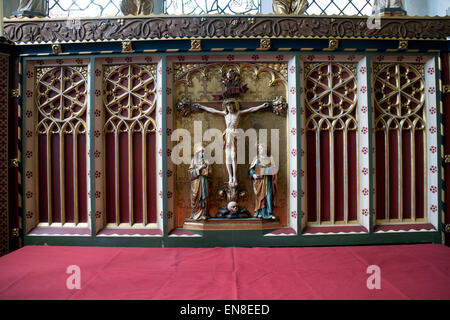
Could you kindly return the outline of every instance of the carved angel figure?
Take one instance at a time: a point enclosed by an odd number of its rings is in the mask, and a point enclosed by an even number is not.
[[[308,1],[306,0],[273,0],[273,7],[274,13],[279,14],[301,14],[305,12],[308,6]]]
[[[120,7],[121,10],[124,15],[147,15],[153,12],[154,4],[153,5],[153,0],[122,0]]]

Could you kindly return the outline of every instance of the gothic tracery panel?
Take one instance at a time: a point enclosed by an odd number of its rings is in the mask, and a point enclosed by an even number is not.
[[[39,221],[50,224],[55,223],[72,223],[87,222],[86,159],[86,128],[87,92],[87,69],[84,65],[79,67],[67,66],[51,66],[36,69],[35,105],[38,112],[36,128],[38,151],[38,187],[35,191],[38,203]],[[27,191],[27,197],[32,197],[33,191]],[[33,135],[28,130],[25,135]]]
[[[356,65],[352,63],[324,62],[320,63],[305,63],[305,89],[306,111],[305,115],[306,145],[306,182],[308,224],[314,225],[358,222],[358,158],[357,154],[358,138],[358,118],[356,110],[358,96],[357,89],[357,82],[355,74]]]
[[[104,67],[104,92],[103,96],[106,115],[104,127],[105,139],[105,198],[106,222],[118,226],[123,223],[131,226],[137,224],[145,226],[149,223],[156,222],[156,197],[154,176],[155,168],[155,133],[156,129],[155,114],[157,92],[155,71],[157,65],[125,64],[119,65],[109,65]]]
[[[376,78],[374,87],[375,99],[375,137],[376,151],[375,155],[376,177],[376,218],[380,223],[387,222],[424,222],[426,218],[426,189],[427,181],[426,162],[427,134],[426,130],[425,95],[424,66],[420,64],[394,63],[374,64]]]

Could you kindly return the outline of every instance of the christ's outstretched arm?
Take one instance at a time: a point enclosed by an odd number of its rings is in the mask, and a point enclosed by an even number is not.
[[[270,103],[266,102],[258,106],[252,107],[245,109],[239,111],[240,114],[243,114],[255,112],[262,109],[270,106]]]
[[[224,115],[226,114],[225,111],[217,110],[217,109],[205,106],[198,103],[194,103],[193,106],[194,108],[198,108],[208,112],[210,113]]]

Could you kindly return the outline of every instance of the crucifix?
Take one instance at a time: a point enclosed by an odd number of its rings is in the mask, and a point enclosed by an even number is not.
[[[237,129],[238,129],[240,115],[255,112],[270,106],[270,103],[266,102],[260,105],[241,110],[239,110],[239,102],[232,98],[224,101],[223,104],[223,110],[218,110],[214,108],[205,106],[198,103],[193,103],[193,108],[203,110],[210,113],[224,116],[226,128],[223,134],[224,139],[225,161],[229,178],[228,183],[229,187],[237,187],[237,180],[236,176],[237,166],[236,141],[238,137]]]
[[[222,74],[222,82],[227,89],[220,95],[213,95],[215,101],[222,100],[222,109],[206,106],[199,103],[192,103],[188,97],[182,96],[176,107],[183,117],[187,116],[193,111],[204,111],[213,114],[220,115],[224,117],[226,127],[223,133],[223,141],[225,153],[225,160],[228,176],[228,188],[219,191],[219,198],[223,199],[226,192],[227,204],[237,204],[238,200],[246,196],[246,192],[242,195],[238,192],[237,169],[237,141],[240,133],[239,128],[239,120],[241,115],[256,112],[261,110],[268,109],[278,115],[282,115],[288,107],[283,97],[275,97],[271,102],[264,102],[256,106],[241,109],[238,100],[235,98],[240,94],[245,93],[248,89],[247,85],[240,86],[240,74],[233,69],[230,69]],[[248,211],[244,208],[238,207],[239,214],[225,206],[220,208],[216,217],[223,216],[230,218],[243,217],[248,216]]]

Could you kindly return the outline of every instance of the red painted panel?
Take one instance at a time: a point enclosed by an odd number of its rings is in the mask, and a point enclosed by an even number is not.
[[[66,216],[66,222],[74,222],[74,182],[73,143],[73,135],[65,135],[63,155],[64,159],[64,185],[65,205],[64,212]],[[47,159],[47,135],[39,135],[38,140],[38,192],[39,196],[38,205],[40,222],[48,222],[48,200]],[[60,168],[59,135],[51,135],[51,188],[52,222],[61,222],[61,198],[60,184],[61,175]],[[87,222],[87,195],[86,146],[84,134],[78,136],[77,156],[78,182],[77,180],[78,196],[78,206],[79,222]]]
[[[78,208],[79,222],[87,222],[88,217],[88,213],[87,204],[88,203],[87,186],[88,181],[87,178],[87,163],[86,140],[86,135],[85,134],[77,136],[78,142],[78,164],[77,162],[78,170]]]
[[[65,135],[64,138],[64,186],[65,202],[65,206],[66,222],[74,222],[74,177],[73,173],[74,168],[73,164],[73,139],[72,135]]]
[[[51,175],[52,193],[51,197],[53,222],[61,222],[61,207],[60,176],[60,156],[59,139],[59,135],[55,134],[51,134]]]
[[[416,181],[415,185],[416,205],[416,218],[425,218],[425,200],[426,192],[425,169],[424,143],[424,139],[426,136],[423,131],[416,131],[415,136],[415,172]]]
[[[115,210],[115,159],[114,138],[114,134],[106,134],[105,137],[105,200],[105,205],[106,219],[107,223],[116,223]]]
[[[135,223],[143,223],[143,198],[142,194],[143,186],[142,155],[142,137],[141,133],[134,133],[132,141],[133,145],[133,215]]]
[[[386,210],[385,201],[386,200],[385,193],[386,189],[385,168],[385,133],[382,131],[376,131],[375,138],[376,149],[375,162],[376,178],[375,185],[375,201],[376,219],[384,219],[386,214]]]
[[[156,173],[156,163],[157,153],[156,146],[155,133],[149,133],[146,138],[147,148],[146,153],[147,151],[146,159],[147,157],[147,195],[145,195],[147,198],[147,210],[148,222],[152,223],[156,223],[157,214],[156,209],[157,211],[156,200],[157,202]]]
[[[335,191],[334,201],[335,209],[335,221],[344,221],[344,197],[345,197],[343,185],[344,185],[344,161],[343,138],[343,131],[336,131],[334,134],[334,163],[335,173],[334,171],[335,179],[334,185]]]
[[[394,219],[398,218],[398,188],[399,184],[398,177],[398,135],[397,131],[389,130],[389,183],[389,218]]]
[[[129,222],[129,207],[128,209],[129,201],[129,187],[128,154],[128,133],[119,133],[119,150],[116,151],[119,153],[119,200],[120,218],[121,222]]]
[[[316,192],[316,164],[317,166],[316,157],[315,138],[316,136],[314,131],[307,131],[306,134],[306,184],[305,188],[307,197],[307,221],[312,222],[316,221],[316,211],[317,213],[316,200],[317,195]]]
[[[407,219],[412,217],[412,187],[411,183],[412,171],[411,131],[403,131],[401,135],[402,137],[402,148],[401,152],[402,156],[401,162],[402,176],[402,181],[398,181],[398,133],[391,130],[389,133],[389,186],[386,185],[385,176],[385,161],[384,152],[385,148],[384,137],[384,133],[379,130],[376,134],[375,139],[377,154],[375,158],[376,174],[376,179],[375,183],[376,191],[375,195],[376,213],[377,219],[385,219],[385,188],[389,188],[389,218],[394,219],[399,218],[398,209],[399,201],[401,201],[403,207],[402,212],[402,218]],[[423,150],[424,146],[423,142],[424,134],[420,131],[416,131],[414,141],[415,145],[414,149],[415,155],[415,191],[414,189],[416,212],[416,218],[424,218],[425,193],[424,188],[425,183],[424,174],[425,159]],[[401,184],[403,191],[402,198],[398,200],[398,188]]]
[[[412,178],[411,169],[412,160],[411,147],[411,131],[402,131],[402,180],[401,184],[403,189],[402,201],[403,203],[402,218],[405,219],[411,218],[412,207],[411,190],[411,176]]]
[[[133,178],[133,223],[143,223],[143,201],[147,201],[147,214],[148,222],[152,223],[156,222],[156,162],[155,139],[155,133],[147,134],[146,144],[147,170],[146,178],[147,180],[147,194],[143,195],[142,147],[142,135],[139,133],[134,133],[132,141],[132,152],[133,156],[132,160]],[[114,134],[106,134],[105,139],[105,156],[108,161],[105,161],[105,184],[106,200],[105,206],[107,223],[115,223],[116,219],[115,214],[115,168],[117,164],[115,163]],[[121,223],[129,222],[129,191],[128,168],[128,133],[123,133],[119,135],[119,162],[118,166],[119,172],[118,180],[119,186],[119,198],[120,220]]]
[[[47,155],[46,151],[47,145],[46,139],[47,139],[46,135],[39,135],[38,138],[38,178],[38,193],[39,199],[38,203],[39,215],[39,222],[48,222],[48,203],[47,198],[48,200],[47,183]]]
[[[348,156],[348,206],[349,210],[348,217],[349,220],[358,220],[358,196],[359,198],[358,177],[359,171],[357,158],[358,156],[357,135],[357,131],[348,131],[348,148],[347,152]]]
[[[330,136],[328,131],[320,131],[320,157],[321,181],[321,211],[321,221],[330,221],[330,200],[331,202],[330,193],[330,142]]]

